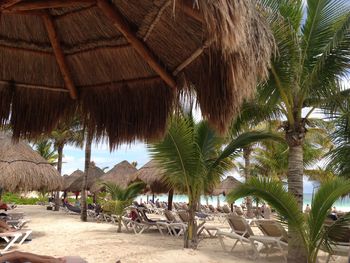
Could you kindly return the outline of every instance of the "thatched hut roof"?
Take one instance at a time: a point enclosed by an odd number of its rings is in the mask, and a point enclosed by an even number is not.
[[[135,166],[131,165],[128,161],[125,160],[117,164],[110,170],[101,177],[100,177],[98,182],[97,182],[91,187],[90,191],[95,192],[101,189],[101,182],[111,182],[116,184],[124,188],[127,187],[130,182],[131,177],[130,176],[134,174],[137,170]]]
[[[57,170],[42,157],[32,149],[29,145],[22,141],[14,142],[12,141],[10,136],[0,131],[0,187],[8,191],[20,191],[43,190],[57,190],[61,188],[63,181]]]
[[[214,189],[213,194],[214,195],[218,195],[222,194],[225,195],[229,193],[232,190],[241,184],[241,182],[236,179],[232,176],[227,176],[220,184],[218,187]]]
[[[134,182],[140,180],[144,182],[148,187],[152,193],[167,193],[170,189],[170,188],[164,181],[163,176],[165,172],[165,171],[161,169],[159,164],[154,160],[151,160],[142,167],[135,173],[131,177],[131,182]]]
[[[10,121],[14,136],[34,137],[51,131],[61,119],[65,119],[77,109],[82,109],[85,126],[96,132],[97,136],[108,135],[111,146],[137,139],[147,139],[158,138],[164,134],[168,115],[172,112],[178,96],[185,86],[195,90],[202,113],[217,130],[224,131],[239,108],[243,100],[252,96],[258,80],[266,76],[274,43],[272,35],[265,21],[257,10],[254,0],[237,1],[225,0],[204,1],[190,0],[43,0],[9,0],[0,2],[0,124]]]
[[[90,165],[87,180],[87,189],[89,190],[93,184],[101,178],[104,174],[103,170],[98,167],[93,163],[95,162],[91,162]],[[83,171],[82,175],[80,170],[75,171],[75,173],[81,174],[75,177],[77,177],[69,186],[69,187],[65,190],[74,192],[78,191],[81,191],[85,173]],[[71,177],[73,175],[72,173]]]
[[[71,175],[67,175],[63,177],[64,182],[63,187],[62,191],[63,190],[68,190],[72,183],[76,180],[84,175],[84,172],[78,169],[74,171]]]

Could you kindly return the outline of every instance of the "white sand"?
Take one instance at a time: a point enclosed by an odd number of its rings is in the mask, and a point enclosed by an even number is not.
[[[162,236],[156,231],[149,232],[138,235],[131,233],[127,233],[124,228],[122,233],[117,233],[115,225],[104,223],[89,222],[85,223],[81,222],[79,216],[73,215],[69,215],[62,211],[56,212],[52,211],[48,211],[42,206],[20,206],[16,210],[25,212],[31,220],[27,227],[33,230],[33,240],[22,245],[16,247],[16,249],[29,252],[54,256],[80,256],[92,263],[102,263],[115,262],[120,259],[122,263],[158,263],[162,262],[173,263],[189,262],[194,263],[259,262],[283,262],[283,259],[279,253],[274,253],[267,258],[264,255],[261,259],[254,261],[247,256],[240,245],[231,253],[224,252],[221,247],[218,239],[205,239],[201,241],[197,250],[193,250],[183,249],[183,240],[168,236]],[[336,262],[347,262],[345,257],[338,258]],[[229,240],[227,244],[231,244]]]

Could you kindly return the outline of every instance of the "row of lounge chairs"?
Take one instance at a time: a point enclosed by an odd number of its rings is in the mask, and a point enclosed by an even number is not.
[[[0,250],[1,253],[7,251],[11,248],[17,243],[19,245],[23,244],[23,242],[30,239],[30,235],[32,234],[32,230],[26,228],[27,224],[30,220],[25,218],[24,217],[24,213],[20,212],[10,212],[8,213],[1,213],[0,215],[0,219],[8,225],[12,227],[13,231],[8,231],[0,233],[0,238],[5,241],[5,247]]]

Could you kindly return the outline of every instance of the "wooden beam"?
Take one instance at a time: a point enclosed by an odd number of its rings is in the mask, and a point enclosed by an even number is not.
[[[167,72],[159,62],[159,60],[140,39],[137,38],[134,32],[130,28],[129,24],[127,23],[125,19],[119,11],[106,0],[97,0],[97,5],[106,16],[112,21],[114,26],[118,29],[138,53],[149,65],[171,88],[176,88],[176,82],[171,74]]]
[[[200,47],[196,50],[182,63],[174,70],[173,75],[175,76],[185,68],[198,58],[203,52],[203,51],[211,45],[213,41],[213,39],[212,39],[205,41],[205,42],[202,47]]]
[[[69,90],[70,95],[72,99],[77,99],[77,91],[76,89],[66,62],[65,59],[63,51],[61,48],[57,33],[55,27],[54,23],[50,15],[46,14],[42,16],[52,47],[58,64],[64,80],[66,88]]]
[[[38,50],[34,49],[26,48],[17,47],[5,45],[0,43],[0,47],[4,49],[15,51],[19,51],[28,52],[33,54],[44,55],[54,56],[54,53],[47,51]]]
[[[0,10],[1,13],[3,13],[11,15],[24,15],[39,16],[43,15],[43,14],[42,10],[36,10],[30,11],[32,10],[26,11],[21,11],[5,9],[6,10]]]
[[[139,78],[129,79],[125,79],[117,81],[108,82],[95,84],[80,86],[78,87],[81,88],[97,88],[101,87],[117,85],[124,84],[131,84],[146,83],[150,81],[161,80],[163,79],[161,77],[157,75],[158,76],[154,76]]]
[[[57,8],[70,7],[78,5],[87,4],[91,4],[97,2],[94,0],[49,0],[51,1],[43,0],[32,0],[30,1],[20,2],[7,8],[7,9],[12,10],[22,11],[29,10],[45,9],[52,8]]]
[[[39,89],[44,90],[45,90],[57,92],[69,92],[68,90],[60,87],[49,86],[39,85],[28,84],[15,82],[15,86],[19,88]],[[0,84],[5,85],[13,84],[13,81],[10,81],[0,80]]]
[[[1,0],[0,7],[0,11],[1,11],[14,5],[20,2],[22,0],[3,0],[2,2]]]

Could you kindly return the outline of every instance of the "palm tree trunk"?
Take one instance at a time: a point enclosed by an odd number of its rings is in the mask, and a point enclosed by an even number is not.
[[[288,167],[287,180],[288,178],[288,191],[294,195],[298,203],[300,211],[302,211],[303,205],[303,145],[305,134],[305,132],[287,131],[286,136],[287,142],[289,146]],[[305,249],[302,245],[298,238],[297,234],[289,229],[288,252],[288,263],[302,263],[307,262],[307,258]]]
[[[91,152],[92,138],[92,134],[89,132],[88,132],[86,141],[85,152],[85,166],[84,171],[85,171],[83,180],[81,196],[81,220],[84,222],[88,221],[87,220],[87,205],[86,198],[87,192],[86,194],[87,186],[87,181],[89,170],[90,163],[91,159]]]
[[[173,198],[174,190],[172,187],[169,191],[168,196],[168,210],[170,211],[172,210],[172,206]]]
[[[250,179],[251,175],[251,169],[250,158],[252,150],[252,147],[250,146],[243,148],[243,155],[245,163],[244,171],[245,179],[246,181]],[[246,197],[247,215],[248,218],[253,218],[254,216],[254,215],[252,207],[252,198],[253,197],[250,196]]]
[[[196,249],[198,244],[197,241],[197,231],[196,227],[195,214],[197,207],[198,201],[191,198],[189,198],[189,212],[188,210],[189,219],[187,232],[185,236],[185,242],[184,246],[185,248],[189,248]]]
[[[119,215],[118,226],[117,232],[120,233],[121,233],[122,223],[122,215]]]
[[[62,173],[62,169],[63,151],[64,145],[58,145],[57,150],[58,154],[57,169],[57,170],[60,176]],[[58,190],[55,194],[55,211],[59,211],[59,192]]]

